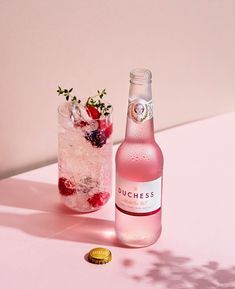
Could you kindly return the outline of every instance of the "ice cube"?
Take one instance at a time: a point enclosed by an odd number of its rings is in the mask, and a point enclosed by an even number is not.
[[[98,121],[92,119],[88,114],[86,109],[87,108],[80,104],[73,104],[71,108],[71,114],[70,118],[71,118],[73,124],[77,127],[81,127],[84,132],[89,133],[98,129],[99,125]]]
[[[79,183],[77,184],[76,185],[77,193],[80,193],[89,194],[93,189],[98,187],[99,182],[98,181],[93,179],[92,177],[88,176],[85,177],[80,179]]]
[[[81,111],[79,105],[75,104],[73,104],[71,108],[71,113],[70,117],[73,123],[77,123],[81,121]]]
[[[89,123],[91,120],[92,122],[92,119],[88,114],[86,109],[87,108],[82,105],[79,106],[80,114],[81,118],[85,121]]]
[[[93,187],[98,185],[98,181],[93,179],[92,177],[88,176],[82,179],[83,183],[89,186],[92,186]]]
[[[86,132],[87,133],[91,133],[89,132],[96,131],[98,129],[99,125],[97,121],[95,120],[90,120],[86,126],[85,125],[84,129]]]

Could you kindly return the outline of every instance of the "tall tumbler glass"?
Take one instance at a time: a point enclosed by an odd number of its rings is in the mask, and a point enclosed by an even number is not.
[[[109,200],[112,189],[112,110],[109,115],[100,117],[96,119],[91,118],[87,112],[86,108],[80,105],[75,107],[71,102],[65,102],[59,106],[58,111],[58,166],[59,174],[58,187],[62,202],[68,207],[79,212],[90,212],[100,209]]]

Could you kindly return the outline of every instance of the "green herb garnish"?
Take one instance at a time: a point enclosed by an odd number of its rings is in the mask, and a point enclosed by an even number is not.
[[[58,95],[64,95],[66,99],[66,101],[70,101],[69,100],[73,102],[74,103],[81,103],[81,100],[76,97],[76,96],[71,94],[71,93],[73,89],[74,88],[68,89],[70,90],[66,89],[62,89],[59,85],[57,91]]]
[[[106,105],[102,100],[105,95],[107,95],[106,89],[102,89],[104,90],[97,90],[97,95],[90,97],[88,97],[88,98],[85,105],[86,107],[91,106],[95,107],[99,112],[105,116],[107,116],[110,114],[110,110],[112,106],[109,104]],[[77,103],[81,103],[81,100],[76,96],[71,94],[71,93],[73,90],[73,88],[69,89],[62,89],[59,85],[57,91],[58,95],[61,95],[65,96],[66,101],[71,101],[75,104]],[[98,101],[97,99],[98,96]]]

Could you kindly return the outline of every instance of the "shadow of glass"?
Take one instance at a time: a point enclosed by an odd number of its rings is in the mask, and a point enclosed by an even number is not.
[[[138,282],[145,281],[149,281],[153,283],[161,284],[164,288],[179,289],[235,289],[235,265],[228,268],[223,268],[215,261],[211,261],[204,265],[198,266],[192,266],[190,263],[191,259],[187,257],[174,255],[170,250],[160,252],[162,251],[149,250],[148,253],[155,257],[155,262],[151,264],[151,267],[144,273],[140,275],[133,275],[132,279]],[[131,267],[133,261],[129,259],[125,259],[121,261],[125,267]]]
[[[19,229],[29,234],[44,238],[50,238],[103,245],[123,247],[117,240],[115,236],[114,225],[113,221],[106,220],[89,217],[87,214],[78,214],[62,205],[59,199],[56,185],[42,183],[22,180],[11,179],[8,179],[0,181],[0,205],[2,205],[39,211],[38,213],[28,214],[17,214],[2,212],[0,214],[0,226],[5,226]]]
[[[53,212],[60,212],[68,214],[75,214],[75,212],[69,209],[62,205],[60,201],[58,192],[57,185],[50,184],[31,181],[24,180],[20,180],[9,178],[0,181],[0,204],[2,205],[14,207],[23,208],[42,211]]]
[[[0,226],[5,226],[9,227],[16,228],[25,232],[28,234],[44,238],[56,239],[70,241],[81,242],[95,244],[100,244],[108,246],[114,246],[123,247],[117,240],[115,236],[114,225],[113,221],[78,216],[74,216],[57,214],[43,213],[24,215],[18,214],[4,213],[0,213]]]

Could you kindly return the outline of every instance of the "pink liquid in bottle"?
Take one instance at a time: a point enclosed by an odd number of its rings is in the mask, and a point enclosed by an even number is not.
[[[127,123],[125,140],[120,146],[116,154],[116,199],[115,226],[117,238],[125,245],[133,247],[142,247],[147,246],[157,241],[161,233],[161,208],[163,157],[161,150],[155,141],[154,136],[152,105],[151,82],[151,71],[144,69],[136,69],[130,72],[130,87]]]

